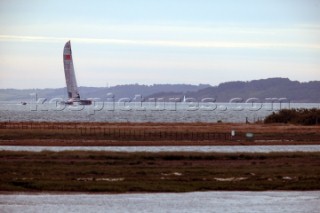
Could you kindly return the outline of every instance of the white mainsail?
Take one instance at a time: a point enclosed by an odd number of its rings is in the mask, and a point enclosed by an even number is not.
[[[186,102],[186,96],[184,95],[182,102]]]
[[[80,100],[80,97],[77,85],[75,73],[74,69],[72,53],[71,46],[71,42],[69,41],[65,44],[63,52],[63,58],[65,75],[67,88],[68,97],[68,101],[64,103],[69,104],[89,105],[93,102],[90,100]]]
[[[71,48],[71,44],[69,40],[65,45],[64,48],[63,55],[64,67],[66,82],[68,95],[69,101],[80,101],[80,97],[77,85],[75,73],[73,63],[72,53]]]

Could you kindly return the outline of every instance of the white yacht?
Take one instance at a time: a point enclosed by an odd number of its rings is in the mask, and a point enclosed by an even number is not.
[[[63,56],[64,68],[66,81],[68,96],[68,100],[64,102],[65,104],[72,105],[91,105],[93,101],[89,100],[81,100],[77,85],[75,73],[74,69],[73,60],[70,41],[69,41],[64,45]]]

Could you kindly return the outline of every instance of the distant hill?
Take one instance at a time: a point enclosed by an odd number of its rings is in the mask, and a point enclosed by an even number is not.
[[[135,84],[114,86],[112,87],[80,87],[79,90],[82,98],[100,98],[100,100],[106,100],[108,92],[114,94],[116,101],[120,98],[133,98],[137,95],[141,95],[145,98],[164,98],[165,100],[169,100],[169,98],[180,98],[181,100],[185,96],[188,98],[194,98],[200,101],[202,98],[215,98],[216,102],[228,102],[233,98],[242,98],[246,100],[249,98],[257,98],[263,101],[267,98],[288,98],[291,102],[304,103],[320,103],[320,81],[314,81],[303,83],[296,81],[292,81],[287,78],[268,78],[270,79],[255,80],[246,82],[238,81],[223,83],[217,86],[211,86],[207,84],[194,85],[182,84],[156,84],[148,86]],[[9,89],[0,89],[0,101],[28,101],[32,100],[32,96],[30,94],[34,93],[38,94],[38,98],[46,98],[49,100],[53,98],[60,98],[67,99],[66,94],[66,88],[60,88],[56,89],[29,89],[25,90]]]
[[[81,98],[99,98],[102,100],[106,100],[108,93],[112,93],[117,101],[120,98],[133,98],[137,95],[141,95],[145,97],[155,93],[164,92],[176,92],[181,93],[197,91],[211,86],[207,84],[194,85],[184,84],[155,84],[150,86],[146,85],[131,84],[129,85],[121,85],[110,87],[79,87]],[[34,95],[30,94],[37,94],[37,98],[46,98],[49,100],[53,98],[60,98],[67,99],[67,95],[66,88],[59,88],[57,89],[25,89],[21,90],[15,89],[0,89],[0,101],[27,101],[34,100]]]
[[[249,98],[257,98],[263,101],[267,98],[288,98],[291,102],[304,103],[320,103],[320,81],[311,81],[306,83],[302,83],[297,81],[292,81],[287,78],[268,78],[270,79],[255,80],[247,82],[238,81],[232,82],[222,83],[219,85],[206,88],[193,92],[172,92],[170,93],[166,92],[162,92],[151,95],[146,98],[164,98],[167,100],[170,98],[178,98],[182,99],[184,95],[188,98],[194,98],[198,100],[205,98],[214,98],[218,102],[229,102],[233,98],[243,98],[245,101]]]

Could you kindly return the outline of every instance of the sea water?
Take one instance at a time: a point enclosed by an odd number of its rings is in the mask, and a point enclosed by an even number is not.
[[[233,212],[242,213],[255,213],[259,212],[266,213],[316,213],[320,212],[320,191],[279,191],[245,192],[233,191],[229,192],[223,191],[216,191],[212,192],[173,193],[156,193],[134,194],[44,194],[14,194],[0,195],[0,209],[2,213],[13,213],[17,212],[32,213],[44,212],[51,213],[61,212],[90,213],[104,212],[121,213],[161,213],[165,212],[176,213],[209,213],[213,212],[222,213],[229,213]]]
[[[117,146],[77,146],[18,146],[0,146],[0,151],[30,151],[34,152],[49,151],[59,152],[64,151],[102,151],[125,152],[208,152],[231,153],[260,153],[283,152],[320,152],[320,145],[263,145],[247,146],[243,145],[241,146]]]
[[[52,121],[67,122],[71,121],[102,122],[211,122],[235,122],[242,123],[247,121],[254,122],[263,119],[272,113],[285,108],[320,108],[320,103],[309,104],[297,103],[201,103],[165,102],[161,103],[145,102],[105,102],[96,102],[92,105],[88,106],[68,106],[55,103],[27,103],[25,106],[20,103],[8,102],[0,102],[0,121]]]

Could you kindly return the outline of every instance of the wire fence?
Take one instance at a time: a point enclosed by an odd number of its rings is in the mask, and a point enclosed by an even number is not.
[[[22,122],[2,122],[0,125],[1,134],[0,135],[0,139],[10,139],[15,138],[24,139],[31,139],[35,138],[42,139],[74,139],[97,140],[134,141],[257,141],[316,141],[320,141],[320,132],[314,131],[316,132],[299,133],[293,132],[279,132],[275,133],[271,132],[266,132],[262,133],[256,132],[252,133],[236,131],[234,135],[229,131],[209,130],[201,127],[193,129],[191,128],[177,129],[164,126],[158,128],[145,126],[144,128],[132,126],[111,125],[98,123],[87,124],[87,123],[49,123],[42,122],[36,123],[30,122],[26,123]]]
[[[31,136],[43,138],[43,137],[62,138],[73,138],[77,139],[81,138],[86,139],[122,140],[147,141],[162,141],[166,140],[171,141],[209,141],[209,140],[213,141],[217,140],[221,141],[225,141],[234,139],[229,132],[215,132],[204,130],[198,130],[200,131],[184,129],[179,130],[164,128],[157,129],[155,128],[145,128],[123,127],[112,127],[88,125],[84,125],[80,123],[66,123],[62,125],[57,123],[21,123],[5,122],[0,124],[0,129],[10,131],[10,130],[16,132],[20,138],[24,136],[29,139]],[[12,137],[18,137],[15,133],[11,133]]]

